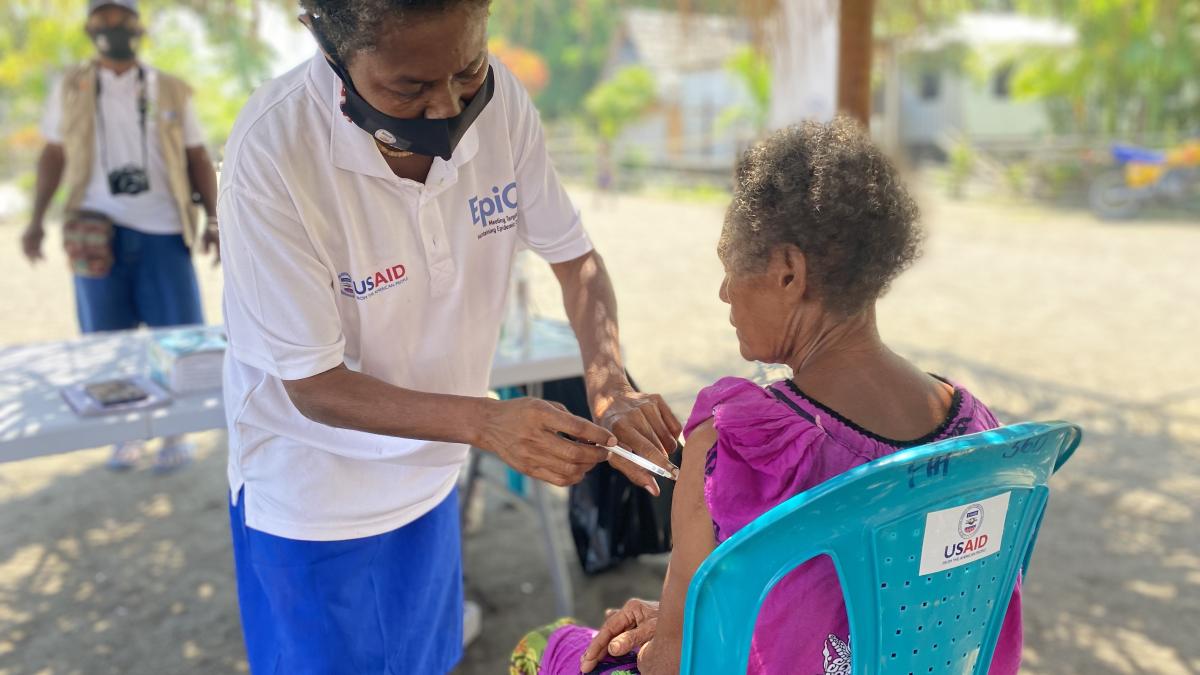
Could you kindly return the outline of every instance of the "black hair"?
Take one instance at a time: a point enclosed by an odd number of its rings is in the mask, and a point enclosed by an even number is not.
[[[348,63],[358,51],[372,50],[376,47],[380,28],[389,19],[404,19],[408,15],[443,13],[467,4],[485,8],[490,4],[490,0],[299,0],[300,7],[311,16],[317,18],[316,26],[324,39],[336,52],[337,57]]]

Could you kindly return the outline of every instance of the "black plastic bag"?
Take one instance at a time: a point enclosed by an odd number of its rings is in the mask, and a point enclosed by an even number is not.
[[[662,495],[654,498],[643,487],[634,484],[607,463],[600,463],[587,473],[581,482],[569,489],[568,516],[572,536],[582,568],[588,574],[596,574],[616,566],[623,560],[646,554],[668,553],[671,548],[670,512],[674,481],[657,479]],[[582,377],[544,383],[543,398],[563,404],[572,414],[592,420]],[[677,466],[680,460],[681,449],[677,448],[671,459]]]
[[[639,555],[665,553],[671,550],[670,512],[673,481],[658,479],[662,494],[656,499],[640,486],[633,484],[622,474],[606,463],[600,463],[589,472],[580,483],[570,488],[569,505],[569,521],[578,556],[585,573],[596,574],[616,566],[622,561]]]

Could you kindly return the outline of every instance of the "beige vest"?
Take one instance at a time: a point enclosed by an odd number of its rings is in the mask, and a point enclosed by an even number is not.
[[[95,62],[87,62],[68,69],[62,80],[63,121],[61,130],[65,159],[63,182],[67,190],[65,210],[68,214],[78,209],[84,198],[94,164],[96,103],[95,83],[97,66]],[[150,106],[151,114],[157,115],[157,135],[167,169],[169,189],[180,215],[185,243],[190,247],[196,239],[197,210],[192,202],[192,190],[188,170],[182,123],[184,110],[191,93],[190,87],[179,78],[157,71],[157,98]],[[159,111],[176,111],[174,116],[162,116]]]

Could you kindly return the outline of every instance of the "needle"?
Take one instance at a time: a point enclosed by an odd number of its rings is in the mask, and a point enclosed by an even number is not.
[[[659,476],[672,480],[677,480],[678,476],[678,467],[671,465],[670,471],[661,467],[651,461],[622,448],[615,446],[600,446],[607,450],[611,453],[623,458]]]

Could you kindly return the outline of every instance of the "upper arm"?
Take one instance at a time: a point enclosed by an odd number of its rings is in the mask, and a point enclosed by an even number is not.
[[[58,163],[62,163],[65,159],[65,154],[64,147],[61,143],[51,142],[46,142],[42,151],[43,158]]]
[[[251,194],[245,187],[227,187],[220,195],[218,209],[222,226],[220,244],[225,280],[225,318],[231,355],[236,359],[282,380],[302,379],[325,372],[343,363],[345,339],[342,333],[332,274],[320,258],[304,227],[294,214]]]
[[[675,487],[671,515],[673,549],[661,599],[657,637],[673,643],[671,649],[677,649],[677,643],[682,639],[684,611],[688,589],[695,572],[716,546],[712,518],[706,502],[704,492],[705,466],[708,453],[717,441],[717,433],[711,419],[697,426],[688,437],[684,448],[679,479]]]
[[[186,158],[189,164],[194,168],[199,168],[208,165],[211,169],[211,162],[206,147],[203,145],[185,147]]]
[[[320,408],[321,394],[326,392],[329,382],[336,382],[335,378],[349,370],[343,362],[328,370],[303,378],[281,380],[284,389],[294,406],[307,417],[314,419],[317,414],[316,408]]]

